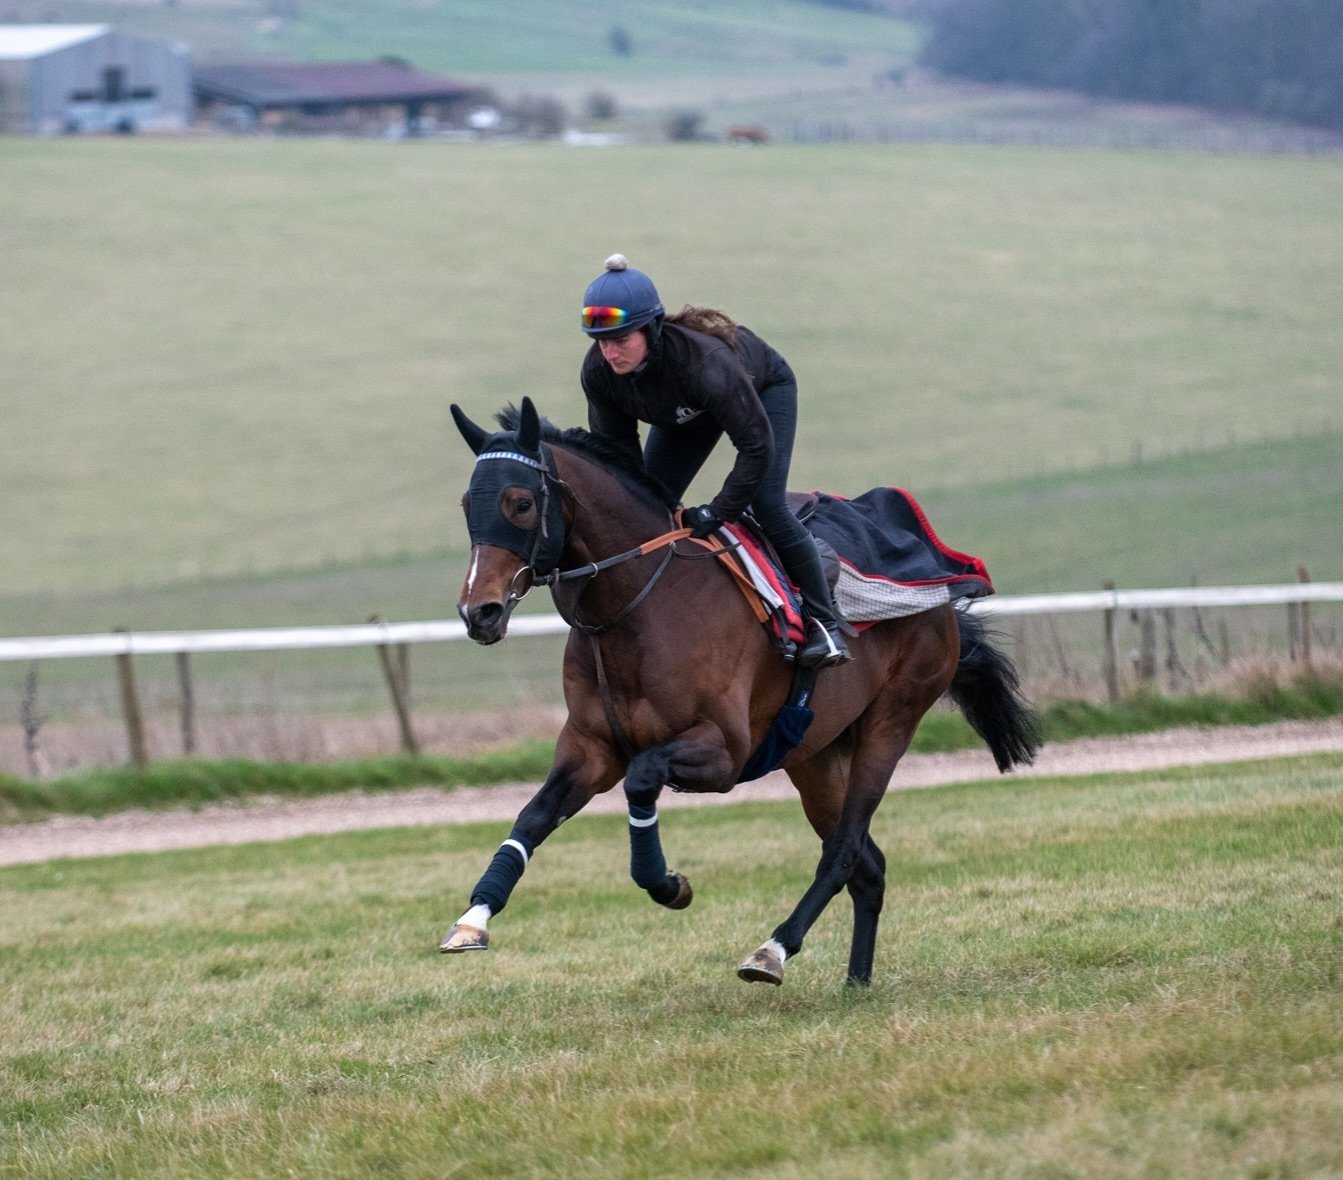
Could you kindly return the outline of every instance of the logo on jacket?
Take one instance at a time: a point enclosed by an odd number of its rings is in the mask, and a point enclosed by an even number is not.
[[[676,421],[678,425],[682,425],[701,415],[704,411],[698,408],[683,406],[676,407]]]

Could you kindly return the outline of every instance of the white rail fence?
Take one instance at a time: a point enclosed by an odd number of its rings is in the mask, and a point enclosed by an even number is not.
[[[184,752],[193,753],[189,656],[194,653],[303,650],[349,647],[376,647],[400,725],[403,750],[418,754],[408,702],[408,645],[466,639],[466,627],[458,620],[392,623],[376,621],[360,625],[197,631],[136,632],[122,629],[111,633],[0,639],[0,661],[27,661],[110,656],[116,659],[132,761],[142,766],[147,760],[132,663],[134,656],[176,655],[182,686]],[[989,618],[1093,612],[1104,614],[1105,672],[1110,698],[1118,696],[1115,618],[1121,612],[1135,612],[1144,622],[1144,660],[1155,661],[1155,614],[1184,608],[1287,605],[1293,657],[1310,659],[1309,604],[1343,602],[1343,582],[1303,582],[1273,585],[1155,589],[1105,589],[1100,591],[1020,596],[997,596],[973,602],[970,609]],[[559,634],[569,629],[559,615],[514,616],[509,625],[510,636]]]

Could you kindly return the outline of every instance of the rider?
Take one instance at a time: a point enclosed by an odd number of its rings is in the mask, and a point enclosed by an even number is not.
[[[639,422],[651,426],[642,453],[643,466],[680,499],[724,432],[738,451],[733,467],[713,502],[684,511],[683,522],[699,538],[738,518],[748,506],[801,595],[809,623],[796,661],[804,666],[830,666],[851,658],[812,536],[784,502],[797,418],[797,382],[784,357],[749,330],[714,309],[687,307],[668,318],[652,280],[617,253],[606,260],[604,271],[586,289],[582,314],[583,331],[594,340],[581,365],[581,383],[587,399],[590,430],[640,454]]]

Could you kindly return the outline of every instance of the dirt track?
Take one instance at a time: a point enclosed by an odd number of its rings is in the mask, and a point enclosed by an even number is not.
[[[536,789],[535,783],[442,791],[430,788],[375,794],[352,793],[298,802],[263,797],[244,805],[211,806],[192,811],[121,813],[101,819],[66,816],[29,824],[0,827],[0,865],[34,863],[58,858],[83,857],[284,839],[301,835],[349,830],[494,820],[507,824]],[[1045,749],[1034,766],[1016,776],[1071,775],[1262,758],[1325,751],[1343,751],[1343,717],[1316,723],[1283,723],[1253,728],[1179,729],[1156,734],[1055,744]],[[893,788],[925,787],[997,777],[986,749],[948,754],[908,755],[892,783]],[[664,793],[665,807],[719,805],[738,801],[791,798],[792,786],[778,773],[740,787],[729,796],[685,796]],[[623,809],[623,796],[617,791],[592,801],[590,812],[611,812]]]

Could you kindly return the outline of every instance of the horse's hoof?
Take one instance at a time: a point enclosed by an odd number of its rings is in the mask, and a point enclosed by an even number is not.
[[[783,983],[783,963],[775,953],[767,947],[762,946],[738,967],[737,975],[744,981],[768,983],[777,986]]]
[[[677,891],[674,897],[669,901],[662,903],[668,908],[674,910],[681,910],[687,908],[693,900],[693,890],[689,881],[685,876],[678,872],[673,871],[668,874],[669,879],[675,883]]]
[[[489,935],[486,929],[458,923],[454,925],[440,946],[440,952],[446,954],[488,949]]]

